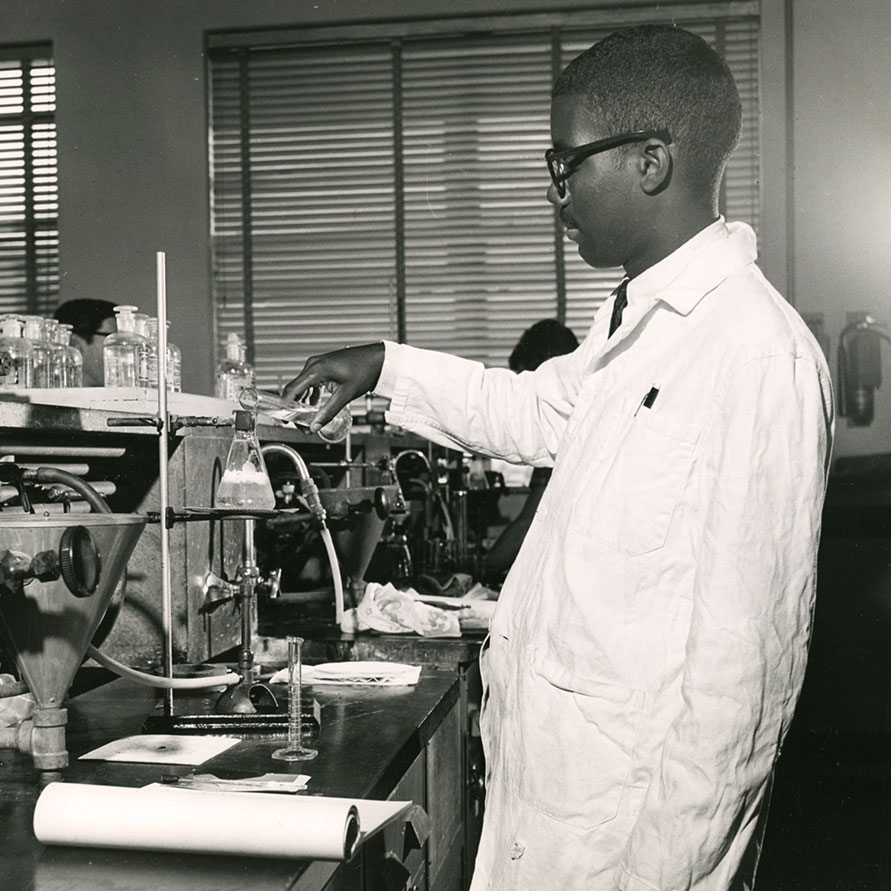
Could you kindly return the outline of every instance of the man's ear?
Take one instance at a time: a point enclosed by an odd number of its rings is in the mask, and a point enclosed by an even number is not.
[[[667,189],[671,182],[673,171],[673,160],[671,152],[667,145],[661,140],[657,138],[651,138],[642,145],[638,158],[641,177],[641,190],[648,195],[657,195]]]

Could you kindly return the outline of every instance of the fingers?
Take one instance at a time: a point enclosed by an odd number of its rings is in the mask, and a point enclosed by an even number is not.
[[[298,376],[285,385],[282,390],[282,396],[288,399],[295,400],[299,399],[308,389],[320,387],[323,382],[314,366],[318,361],[317,357],[311,357],[306,363]]]
[[[318,411],[310,425],[310,431],[316,432],[335,417],[342,408],[350,403],[354,397],[361,394],[353,394],[351,390],[347,390],[338,387],[334,389],[331,396],[326,401],[322,402]]]

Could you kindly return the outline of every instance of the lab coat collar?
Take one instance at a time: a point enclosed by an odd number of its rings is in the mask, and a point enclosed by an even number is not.
[[[669,255],[631,280],[628,286],[627,294],[629,305],[662,301],[683,316],[691,312],[704,296],[713,290],[738,269],[754,262],[757,256],[755,235],[750,226],[741,222],[726,223],[722,216],[699,232]]]

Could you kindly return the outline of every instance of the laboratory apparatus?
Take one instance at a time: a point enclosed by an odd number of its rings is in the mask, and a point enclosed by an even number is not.
[[[257,437],[253,415],[248,411],[235,411],[234,416],[234,434],[223,474],[216,491],[215,507],[238,508],[260,510],[272,510],[275,506],[275,498]]]
[[[128,560],[146,524],[145,516],[94,512],[77,516],[4,512],[0,514],[0,623],[36,706],[31,716],[17,725],[0,731],[0,748],[14,748],[31,755],[39,771],[58,771],[69,763],[64,734],[67,717],[63,702],[106,610]],[[59,479],[59,473],[47,469],[20,472],[18,483]],[[18,470],[9,465],[4,468],[7,479]]]
[[[268,414],[277,419],[295,424],[308,429],[316,417],[324,398],[317,404],[289,400],[277,394],[254,388],[245,388],[240,394],[239,399],[243,408]],[[349,434],[352,424],[352,417],[348,407],[344,407],[318,431],[318,436],[324,441],[332,443],[344,440]]]
[[[302,669],[302,649],[303,639],[295,636],[287,636],[288,650],[288,733],[286,746],[276,750],[271,754],[273,759],[285,761],[294,761],[311,760],[318,756],[318,750],[303,746]]]

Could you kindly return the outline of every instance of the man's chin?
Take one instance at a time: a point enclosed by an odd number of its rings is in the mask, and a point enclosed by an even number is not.
[[[623,265],[623,261],[614,256],[607,256],[600,253],[594,245],[582,241],[576,243],[579,256],[588,266],[597,269],[609,269]]]
[[[578,243],[577,241],[577,246],[579,257],[589,266],[593,268],[604,268],[609,264],[602,262],[602,258],[593,250],[589,244],[587,246],[584,242]]]

